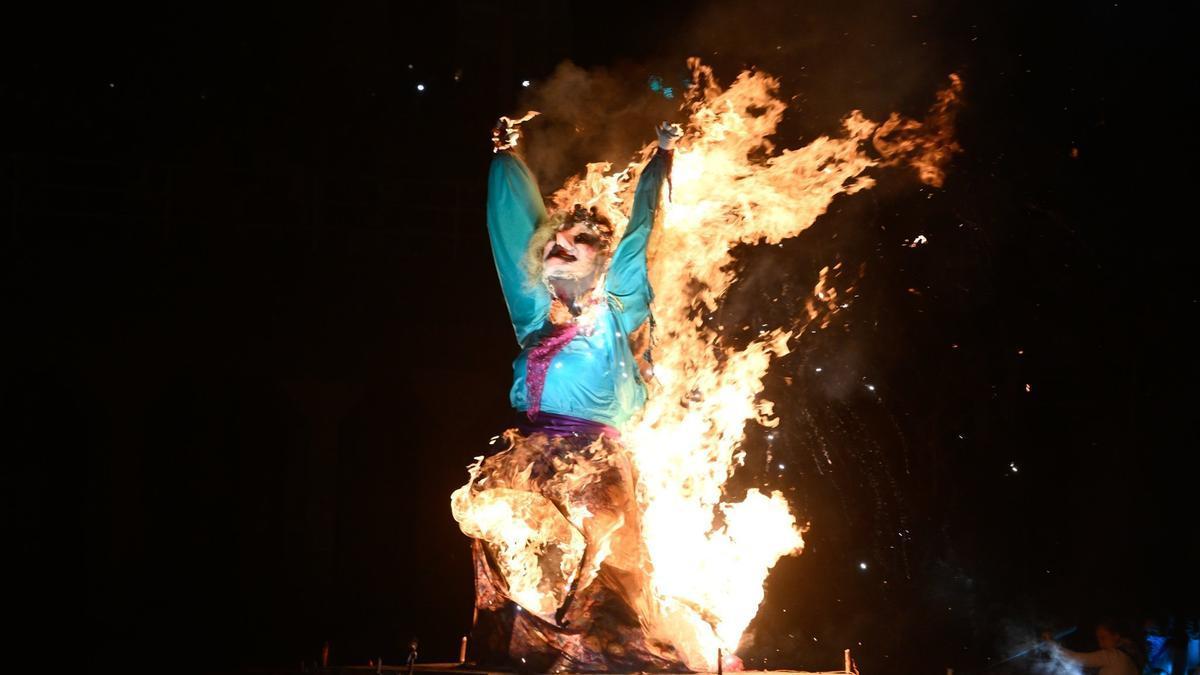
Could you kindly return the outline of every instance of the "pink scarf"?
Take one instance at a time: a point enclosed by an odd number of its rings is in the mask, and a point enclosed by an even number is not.
[[[576,335],[579,331],[579,325],[573,322],[562,326],[555,327],[552,333],[546,337],[536,346],[531,350],[527,362],[526,378],[527,396],[527,416],[532,420],[536,417],[540,409],[540,403],[549,366],[554,356],[566,346]]]

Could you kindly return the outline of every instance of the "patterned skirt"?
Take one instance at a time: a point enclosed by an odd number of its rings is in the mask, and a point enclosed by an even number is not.
[[[556,435],[539,431],[527,435],[512,429],[504,435],[508,447],[473,466],[471,481],[453,494],[454,517],[473,542],[476,614],[469,646],[471,659],[478,665],[534,672],[688,672],[671,644],[654,637],[655,602],[649,587],[649,561],[640,535],[633,466],[618,440],[608,435]]]

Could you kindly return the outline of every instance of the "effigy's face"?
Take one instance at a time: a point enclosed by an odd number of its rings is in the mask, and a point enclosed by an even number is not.
[[[602,258],[602,241],[594,231],[585,223],[577,223],[559,230],[543,249],[543,268],[546,279],[585,279],[596,272]]]

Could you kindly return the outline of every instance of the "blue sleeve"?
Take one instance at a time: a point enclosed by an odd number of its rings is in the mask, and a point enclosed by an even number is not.
[[[649,317],[649,305],[653,296],[648,277],[646,254],[647,244],[659,205],[662,185],[670,170],[670,152],[659,149],[644,169],[639,179],[627,228],[613,255],[606,282],[608,292],[616,299],[623,326],[630,332],[639,327]]]
[[[535,179],[527,166],[516,156],[508,152],[500,152],[492,160],[488,181],[487,226],[495,264],[518,343],[524,346],[529,337],[543,326],[549,311],[549,295],[543,286],[531,280],[523,264],[531,236],[537,224],[547,216]]]

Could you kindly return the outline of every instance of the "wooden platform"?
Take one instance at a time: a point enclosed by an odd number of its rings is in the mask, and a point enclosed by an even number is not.
[[[513,675],[512,671],[479,669],[467,664],[445,663],[418,663],[413,666],[412,673],[447,675],[453,673],[463,675]],[[352,666],[331,667],[318,672],[333,675],[366,675],[377,672],[393,675],[402,675],[410,671],[407,666],[399,666],[385,665],[380,668],[364,665]],[[785,670],[755,671],[737,671],[736,675],[769,675],[783,673],[791,675],[850,675],[845,670],[825,671],[807,671]],[[716,675],[711,673],[698,673],[695,675]],[[734,671],[726,671],[731,675],[735,675]],[[568,672],[560,675],[573,675]]]

